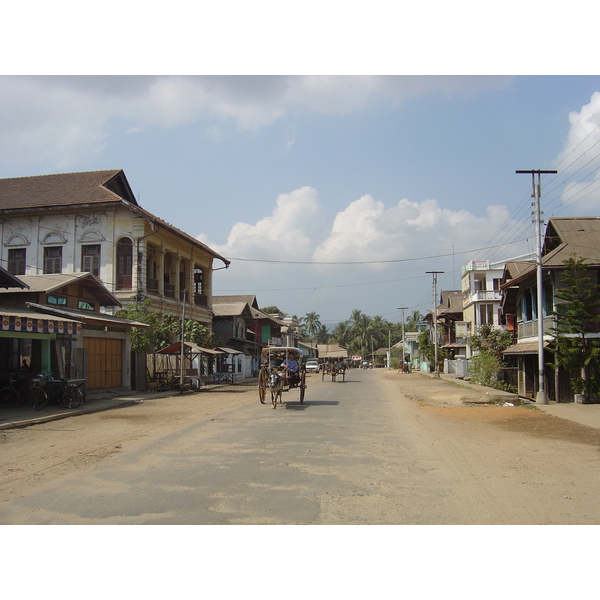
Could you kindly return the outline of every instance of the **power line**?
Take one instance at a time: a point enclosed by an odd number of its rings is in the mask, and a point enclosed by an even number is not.
[[[428,256],[399,259],[392,259],[368,261],[298,261],[286,260],[264,259],[233,257],[225,257],[231,261],[256,262],[261,263],[317,265],[340,265],[383,264],[409,262],[434,259],[447,257],[456,254],[467,254],[499,247],[525,241],[527,239],[515,240],[501,244],[461,251]]]

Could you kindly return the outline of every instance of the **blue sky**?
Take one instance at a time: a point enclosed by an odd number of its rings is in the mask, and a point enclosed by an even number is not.
[[[158,46],[143,39],[150,60],[141,62],[118,52],[76,64],[62,36],[55,34],[49,52],[16,65],[0,79],[0,177],[123,168],[141,205],[232,259],[231,268],[215,273],[214,294],[256,294],[261,306],[274,305],[298,317],[315,310],[328,326],[348,318],[353,308],[394,321],[400,320],[399,305],[424,312],[432,307],[432,278],[426,271],[441,270],[437,289],[460,288],[460,267],[472,259],[502,260],[532,250],[534,232],[530,220],[531,179],[514,170],[560,168],[558,177],[543,179],[542,204],[546,216],[598,215],[600,188],[596,189],[600,133],[600,77],[565,75],[509,75],[518,72],[546,72],[549,61],[560,68],[565,50],[548,44],[523,63],[523,55],[499,68],[507,50],[489,30],[489,48],[482,46],[485,36],[472,29],[486,58],[497,57],[481,66],[454,67],[453,56],[478,55],[459,30],[448,33],[439,21],[430,33],[453,42],[441,52],[402,71],[410,75],[351,75],[355,72],[397,72],[404,64],[388,51],[370,55],[363,65],[363,44],[350,43],[351,33],[343,40],[346,62],[330,54],[304,56],[301,46],[291,62],[271,60],[252,62],[266,54],[259,30],[243,33],[239,23],[233,34],[256,43],[245,46],[250,57],[228,56],[220,62],[193,62],[199,51],[181,53],[166,69],[160,53],[168,43],[183,44],[175,34]],[[398,42],[389,26],[381,38],[371,37],[371,46],[415,49],[423,38],[405,36]],[[512,45],[524,44],[529,31],[526,13]],[[288,33],[293,37],[308,23],[305,16]],[[569,186],[592,184],[577,196]],[[169,76],[201,70],[208,75]],[[325,71],[350,75],[301,75]],[[213,49],[224,41],[212,36]],[[510,18],[501,12],[496,21]],[[363,18],[355,14],[354,27]]]

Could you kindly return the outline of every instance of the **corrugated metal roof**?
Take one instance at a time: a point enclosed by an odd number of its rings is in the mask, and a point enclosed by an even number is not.
[[[218,354],[223,354],[223,352],[214,350],[206,349],[192,342],[184,342],[184,350],[189,349],[194,353],[200,354],[200,353],[217,355]],[[169,346],[158,351],[157,353],[162,354],[181,354],[181,342],[177,342]]]
[[[27,293],[49,293],[76,282],[92,288],[93,294],[100,302],[102,306],[122,306],[119,300],[109,292],[107,288],[89,272],[71,273],[32,275],[23,275],[19,278],[27,285],[29,289],[14,288],[0,289],[0,294],[11,294],[19,292]]]
[[[39,312],[46,314],[46,319],[48,315],[77,319],[79,322],[94,321],[104,323],[134,327],[150,327],[147,324],[123,318],[96,312],[69,308],[64,307],[56,308],[52,306],[36,304],[37,303],[27,302],[26,305],[31,307]]]
[[[551,218],[546,231],[544,246],[546,253],[542,260],[544,266],[563,266],[564,261],[572,257],[574,252],[593,264],[600,264],[600,217],[586,217],[582,218],[570,217],[568,218]]]
[[[538,354],[538,344],[537,340],[532,342],[524,342],[518,343],[504,350],[503,354]],[[548,342],[544,342],[544,347],[548,346]]]

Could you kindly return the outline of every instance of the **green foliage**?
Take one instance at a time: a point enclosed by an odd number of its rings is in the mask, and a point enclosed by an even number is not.
[[[412,312],[406,320],[405,325],[405,331],[414,332],[418,331],[418,323],[421,321],[422,317],[421,313],[417,310]]]
[[[428,332],[423,331],[419,334],[418,345],[419,354],[425,357],[425,358],[430,364],[433,369],[439,371],[443,371],[444,360],[451,357],[451,352],[446,349],[442,349],[438,347],[438,359],[437,368],[435,368],[435,344],[430,338]]]
[[[287,317],[288,315],[279,309],[277,306],[273,305],[274,306],[270,306],[263,308],[260,309],[262,313],[269,314],[278,314],[282,316],[280,317]]]
[[[508,331],[500,329],[494,329],[490,324],[484,324],[478,330],[477,335],[468,337],[468,342],[472,350],[476,352],[484,352],[496,357],[499,361],[503,361],[503,353],[512,343],[512,334]]]
[[[496,356],[488,351],[482,351],[470,359],[469,373],[473,381],[485,386],[503,390],[504,384],[497,378],[503,365],[502,361]]]
[[[555,326],[552,330],[554,340],[551,348],[555,351],[556,363],[570,373],[571,385],[575,393],[582,393],[588,398],[600,392],[600,347],[598,339],[590,338],[589,334],[598,331],[600,324],[598,312],[600,305],[600,288],[588,274],[589,266],[583,258],[575,255],[564,261],[566,268],[561,277],[555,293],[556,301],[556,310],[552,313],[555,317]]]
[[[320,315],[313,311],[306,314],[302,321],[303,328],[310,341],[316,341],[317,334],[322,333],[322,325],[320,321]]]
[[[120,312],[119,316],[146,324],[150,327],[142,328],[134,328],[132,332],[132,350],[138,352],[153,353],[179,340],[181,335],[181,319],[171,314],[153,312],[149,310],[151,300],[145,300],[144,302],[131,305],[128,309]],[[192,342],[204,347],[212,345],[213,338],[209,329],[197,322],[189,319],[184,321],[184,337],[186,341]]]

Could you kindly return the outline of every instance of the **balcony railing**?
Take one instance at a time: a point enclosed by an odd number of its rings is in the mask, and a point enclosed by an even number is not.
[[[520,321],[518,324],[518,339],[524,339],[538,336],[538,320],[524,322]],[[554,326],[555,322],[553,317],[544,317],[543,322],[544,334],[549,334]]]
[[[464,298],[463,303],[463,307],[475,302],[487,302],[502,301],[501,292],[496,290],[478,290]]]
[[[156,294],[156,296],[159,292],[159,281],[155,279],[153,279],[147,278],[146,289],[147,292],[152,294]]]
[[[203,294],[194,294],[194,305],[197,306],[204,307],[208,307],[208,296]]]

